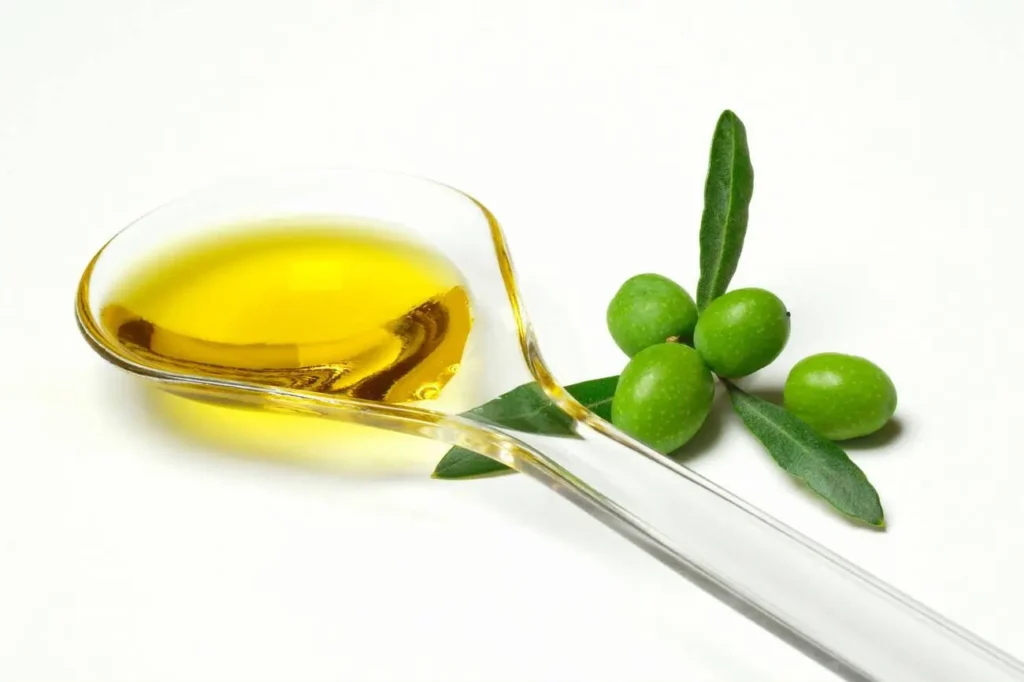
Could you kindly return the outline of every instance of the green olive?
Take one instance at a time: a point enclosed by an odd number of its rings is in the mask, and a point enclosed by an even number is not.
[[[749,375],[765,367],[778,357],[789,339],[790,325],[789,315],[782,301],[772,293],[759,288],[745,288],[729,292],[711,302],[701,314],[695,328],[694,345],[708,366],[718,375],[727,378],[737,378]]]
[[[713,376],[696,351],[688,346],[676,343],[663,343],[643,349],[633,357],[621,374],[613,398],[611,410],[611,422],[618,428],[657,451],[666,454],[678,449],[696,434],[704,422],[710,410],[715,392]]]
[[[783,399],[786,409],[809,425],[823,436],[832,440],[842,440],[869,435],[883,427],[894,415],[897,405],[897,393],[893,382],[883,370],[865,358],[839,353],[821,353],[804,358],[793,367],[785,383]]]
[[[671,338],[690,340],[697,320],[697,309],[693,299],[685,289],[670,279],[661,275],[648,273],[634,276],[622,284],[608,306],[606,315],[608,329],[615,342],[626,355],[632,357],[647,347],[664,342]]]

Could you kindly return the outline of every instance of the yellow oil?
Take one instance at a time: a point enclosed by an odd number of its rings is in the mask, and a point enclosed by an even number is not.
[[[457,270],[442,257],[369,224],[290,220],[235,226],[176,246],[143,263],[120,280],[100,312],[100,323],[106,333],[138,362],[166,371],[391,402],[438,401],[461,366],[472,324],[469,296]],[[235,452],[298,459],[330,459],[326,441],[333,438],[332,451],[356,449],[379,458],[408,448],[410,438],[326,420],[238,409],[208,401],[197,401],[161,392],[148,397],[163,421],[201,441]]]

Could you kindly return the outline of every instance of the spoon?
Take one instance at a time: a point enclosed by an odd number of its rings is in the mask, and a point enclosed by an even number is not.
[[[167,390],[199,400],[301,412],[465,447],[508,465],[574,503],[697,586],[845,680],[957,682],[1024,680],[1023,664],[692,471],[636,441],[585,408],[562,387],[544,361],[519,288],[505,236],[495,216],[478,200],[452,187],[408,175],[368,170],[339,169],[286,173],[235,180],[175,200],[139,218],[108,241],[85,268],[77,292],[76,317],[86,341],[108,362]],[[311,215],[351,217],[396,226],[404,238],[430,246],[448,258],[464,276],[476,320],[470,340],[478,364],[462,372],[478,374],[486,400],[523,383],[535,381],[550,401],[574,420],[579,438],[562,438],[515,432],[473,420],[433,405],[387,403],[341,393],[328,393],[260,382],[258,374],[246,379],[190,373],[189,367],[158,366],[137,349],[123,344],[100,323],[100,312],[120,277],[135,264],[179,241],[204,235],[222,225]]]

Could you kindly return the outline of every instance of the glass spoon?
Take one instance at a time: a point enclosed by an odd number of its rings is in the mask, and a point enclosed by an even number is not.
[[[236,180],[173,201],[136,220],[105,244],[86,267],[77,292],[76,317],[85,339],[107,362],[175,393],[199,400],[310,414],[465,447],[512,467],[568,499],[707,592],[845,680],[956,682],[1024,680],[1023,664],[678,463],[644,446],[585,408],[564,390],[544,361],[521,296],[506,239],[496,218],[481,202],[449,186],[407,175],[377,171],[339,169],[295,172]],[[334,216],[388,226],[407,240],[427,246],[446,257],[462,275],[471,298],[474,321],[461,370],[446,389],[464,397],[459,405],[438,401],[394,403],[261,381],[257,373],[244,380],[160,366],[103,326],[100,312],[125,272],[176,244],[235,224]],[[578,439],[515,432],[460,416],[459,412],[527,382],[537,382],[550,402],[574,420]]]

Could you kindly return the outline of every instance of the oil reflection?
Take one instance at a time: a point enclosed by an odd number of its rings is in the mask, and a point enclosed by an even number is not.
[[[146,411],[157,426],[189,444],[231,456],[365,477],[427,477],[448,448],[445,444],[390,431],[306,414],[274,411],[259,407],[241,406],[227,402],[217,403],[175,394],[149,384],[139,386]]]

